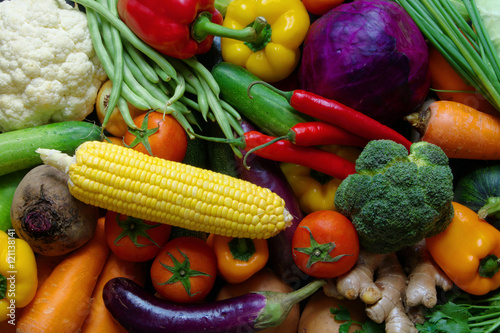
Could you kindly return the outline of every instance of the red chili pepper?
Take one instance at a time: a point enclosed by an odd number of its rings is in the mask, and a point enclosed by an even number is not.
[[[299,123],[291,128],[290,135],[290,141],[300,146],[307,146],[328,145],[332,144],[353,146],[360,147],[364,147],[369,140],[346,130],[338,126],[324,122],[318,121],[312,121],[310,122]]]
[[[355,173],[355,164],[330,152],[325,151],[315,147],[298,146],[287,140],[280,140],[273,143],[269,144],[272,140],[276,140],[277,138],[263,134],[257,131],[244,132],[244,148],[247,152],[251,152],[261,157],[280,162],[285,162],[299,164],[339,179],[344,179],[349,175]]]
[[[267,83],[262,81],[254,81],[248,88],[249,96],[251,87],[255,84],[262,84],[285,97],[294,109],[322,121],[339,126],[353,133],[363,137],[369,140],[385,139],[392,140],[403,145],[409,150],[412,143],[402,135],[396,131],[374,119],[337,101],[325,98],[319,95],[299,89],[287,92],[282,91]]]
[[[240,30],[222,27],[223,17],[215,7],[213,0],[118,0],[117,7],[119,16],[130,29],[141,39],[159,52],[180,59],[186,59],[198,54],[206,53],[210,49],[215,35],[246,41],[254,41],[269,33],[268,29],[263,29],[268,25],[266,20],[259,16],[253,25]]]

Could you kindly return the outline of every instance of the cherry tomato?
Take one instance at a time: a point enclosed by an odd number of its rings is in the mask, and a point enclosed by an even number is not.
[[[122,259],[134,262],[142,262],[154,259],[169,239],[172,227],[167,224],[157,223],[143,220],[116,213],[111,211],[107,211],[105,219],[105,233],[107,242],[112,252]]]
[[[194,303],[199,302],[205,298],[212,289],[216,280],[217,270],[216,256],[212,248],[203,240],[199,238],[191,236],[185,236],[172,239],[164,246],[151,265],[150,275],[155,289],[163,298],[170,301],[180,303]]]
[[[340,213],[332,210],[321,210],[306,215],[300,223],[294,233],[292,240],[292,248],[294,260],[296,264],[302,271],[311,276],[319,278],[331,278],[339,276],[350,270],[355,264],[358,258],[359,252],[359,242],[358,235],[353,225],[349,219]]]
[[[186,153],[188,141],[187,135],[185,131],[178,121],[170,115],[154,111],[151,111],[140,115],[134,119],[134,122],[140,129],[129,129],[124,136],[124,141],[125,145],[134,149],[150,155],[173,161],[181,162],[184,158]]]

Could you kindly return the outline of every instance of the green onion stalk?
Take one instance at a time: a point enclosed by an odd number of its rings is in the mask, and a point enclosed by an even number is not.
[[[461,77],[487,99],[496,109],[500,112],[500,65],[499,52],[495,49],[475,0],[394,0],[406,10],[413,19],[425,37],[444,57]]]

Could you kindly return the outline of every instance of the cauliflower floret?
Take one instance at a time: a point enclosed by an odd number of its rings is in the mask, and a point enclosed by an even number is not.
[[[55,122],[74,120],[82,120],[93,111],[98,90],[107,76],[93,48],[86,17],[84,13],[68,5],[62,0],[13,0],[0,2],[0,131],[5,132]]]

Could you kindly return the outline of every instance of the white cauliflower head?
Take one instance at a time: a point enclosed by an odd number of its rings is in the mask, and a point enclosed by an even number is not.
[[[98,90],[107,77],[93,48],[85,13],[69,6],[62,0],[11,0],[0,2],[0,131],[3,132],[56,122],[72,120],[82,120],[93,111]]]

